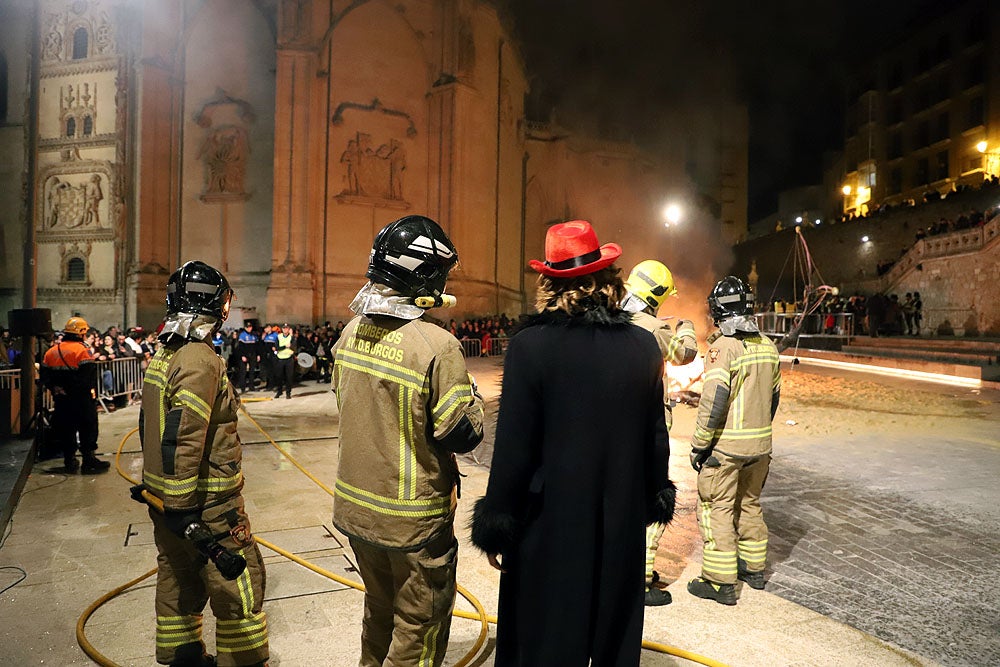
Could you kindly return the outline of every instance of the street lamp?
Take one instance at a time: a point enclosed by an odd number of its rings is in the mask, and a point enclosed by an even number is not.
[[[670,227],[670,226],[678,223],[682,217],[682,211],[679,205],[670,202],[664,209],[663,214],[665,221],[665,227]]]

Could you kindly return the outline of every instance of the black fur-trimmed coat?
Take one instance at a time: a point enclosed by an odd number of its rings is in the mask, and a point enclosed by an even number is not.
[[[506,355],[495,447],[486,495],[475,503],[471,540],[482,552],[502,554],[496,662],[497,667],[555,665],[638,666],[642,632],[644,580],[644,527],[652,521],[669,522],[673,515],[674,487],[667,475],[669,447],[663,409],[662,359],[654,336],[631,323],[628,313],[598,309],[573,317],[561,313],[534,315],[511,340]]]

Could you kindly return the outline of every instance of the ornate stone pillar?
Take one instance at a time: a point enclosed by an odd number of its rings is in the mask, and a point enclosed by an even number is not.
[[[322,150],[324,143],[323,129],[328,110],[325,94],[325,77],[319,66],[319,46],[329,20],[326,6],[294,0],[283,0],[279,8],[275,109],[274,171],[274,202],[271,283],[268,290],[266,318],[273,321],[286,320],[300,321],[316,317],[314,301],[315,263],[312,258],[319,241],[310,238],[310,227],[317,225],[316,217],[322,215],[325,172]]]
[[[130,308],[138,324],[153,326],[163,317],[164,286],[178,254],[180,139],[182,92],[177,71],[181,30],[180,3],[164,3],[157,0],[148,0],[144,3],[138,77],[140,82],[137,110],[137,130],[139,147],[136,166],[138,199],[137,208],[138,227],[134,263],[129,267],[128,284]]]

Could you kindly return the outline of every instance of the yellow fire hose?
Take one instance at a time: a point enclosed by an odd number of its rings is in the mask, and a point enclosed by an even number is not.
[[[154,569],[104,594],[88,606],[78,620],[76,630],[77,641],[81,648],[90,658],[103,667],[121,667],[102,654],[90,643],[85,634],[86,623],[96,610],[109,601],[156,573]],[[475,613],[457,609],[453,610],[453,616],[481,622],[480,633],[472,648],[456,663],[454,667],[465,667],[475,658],[486,641],[489,623],[497,624],[496,616],[487,614],[479,600],[460,584],[456,584],[456,590],[476,609]],[[360,591],[365,591],[363,585],[319,567],[255,535],[255,542],[300,565],[327,578]],[[668,654],[711,667],[726,667],[723,663],[673,646],[643,640],[642,648]],[[252,417],[245,408],[241,408],[242,412],[278,452],[327,493],[334,497],[334,491],[314,476],[276,443],[273,439]],[[137,432],[139,428],[134,428],[123,436],[115,455],[116,468],[119,475],[134,485],[139,483],[124,472],[119,461],[126,441]],[[143,490],[143,498],[158,511],[163,511],[163,501]]]

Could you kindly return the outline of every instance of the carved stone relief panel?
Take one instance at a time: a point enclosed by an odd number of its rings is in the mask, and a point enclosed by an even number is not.
[[[229,97],[222,89],[217,89],[215,97],[205,105],[195,118],[196,123],[205,130],[198,155],[204,169],[205,176],[201,200],[207,202],[244,201],[251,195],[246,190],[246,170],[250,153],[249,126],[256,119],[251,106],[245,101]]]
[[[65,21],[65,16],[59,13],[53,12],[46,12],[43,21],[43,30],[42,59],[49,61],[59,61],[64,60],[64,42],[63,33]]]
[[[403,201],[403,179],[406,166],[406,152],[402,141],[393,138],[375,148],[370,134],[359,132],[348,143],[340,158],[340,163],[345,167],[346,186],[341,195],[353,195],[386,200]]]
[[[42,18],[42,60],[49,62],[66,62],[82,60],[98,56],[114,55],[117,51],[115,29],[110,13],[105,7],[108,3],[98,0],[76,0],[64,4],[65,8],[45,11]]]
[[[405,209],[410,207],[404,196],[404,187],[407,158],[405,141],[401,138],[391,137],[383,143],[376,143],[370,132],[358,131],[347,142],[339,158],[345,188],[335,197],[342,203],[360,203],[391,208]],[[334,125],[343,124],[345,111],[354,110],[379,113],[404,120],[406,137],[411,138],[417,134],[414,123],[407,113],[383,107],[377,98],[369,105],[346,102],[339,105],[332,119]]]
[[[235,126],[213,127],[202,143],[198,157],[203,161],[206,172],[206,181],[202,198],[221,200],[218,196],[233,195],[241,199],[246,195],[244,188],[245,184],[246,164],[249,153],[249,146],[247,131],[243,128]]]
[[[37,226],[39,241],[56,240],[81,236],[92,238],[105,238],[115,234],[114,208],[110,205],[113,173],[110,163],[74,159],[71,153],[68,160],[45,169],[41,176],[41,215]]]

